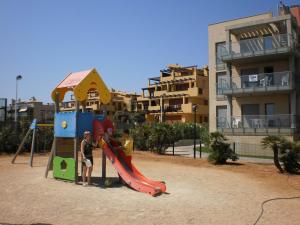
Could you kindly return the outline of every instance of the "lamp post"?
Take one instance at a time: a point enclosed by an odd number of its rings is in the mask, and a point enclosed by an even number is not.
[[[160,112],[161,110],[160,114],[161,114],[160,118],[160,122],[163,123],[163,119],[164,105],[163,103],[164,99],[162,99],[166,96],[165,95],[166,94],[161,95],[160,103],[161,107],[159,108],[161,109]]]
[[[20,75],[16,76],[16,92],[15,107],[15,119],[14,117],[15,121],[15,125],[17,128],[17,120],[18,122],[17,115],[17,109],[18,95],[18,81],[22,79],[22,77],[23,76]]]
[[[194,158],[196,158],[196,119],[197,105],[193,105],[192,108],[192,109],[194,113]]]

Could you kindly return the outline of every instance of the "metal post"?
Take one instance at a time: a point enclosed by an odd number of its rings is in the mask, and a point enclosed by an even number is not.
[[[78,182],[78,147],[79,139],[76,133],[76,137],[74,139],[74,152],[75,168],[75,184],[79,183]],[[77,120],[79,109],[79,101],[76,100],[75,104],[76,120]],[[77,124],[77,121],[76,122]]]
[[[15,107],[15,119],[14,117],[15,123],[15,129],[17,132],[17,120],[18,122],[17,115],[17,109],[18,95],[18,81],[22,79],[22,76],[20,75],[19,74],[16,78],[16,92]]]
[[[175,142],[173,140],[173,147],[172,145],[173,149],[173,157],[175,154]]]
[[[15,98],[16,96],[15,101],[15,118],[14,119],[16,125],[17,123],[17,105],[18,91],[18,80],[16,77],[16,89]]]
[[[161,95],[160,104],[161,113],[160,111],[161,114],[160,121],[162,124],[163,120],[163,95]]]
[[[194,160],[196,157],[196,119],[197,105],[193,105],[192,109],[194,113]]]
[[[201,155],[199,155],[201,159],[202,157],[202,143],[201,138],[199,144],[200,142],[200,149],[199,154]]]
[[[196,112],[194,112],[194,158],[196,158]]]
[[[102,178],[103,184],[105,184],[106,176],[106,153],[105,155],[103,148],[102,150]]]
[[[32,168],[33,161],[33,157],[35,145],[35,138],[36,132],[36,128],[34,128],[33,131],[33,135],[32,139],[31,148],[30,159],[29,164]]]

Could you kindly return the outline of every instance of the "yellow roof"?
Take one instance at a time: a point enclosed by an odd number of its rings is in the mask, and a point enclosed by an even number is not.
[[[98,72],[94,69],[90,69],[90,70],[72,73],[69,74],[52,92],[51,96],[54,102],[56,98],[56,94],[59,94],[59,102],[63,101],[66,92],[73,91],[75,99],[78,101],[85,101],[88,97],[87,93],[91,90],[97,90],[100,97],[100,101],[104,104],[109,103],[111,99],[111,95],[109,90],[101,78]]]

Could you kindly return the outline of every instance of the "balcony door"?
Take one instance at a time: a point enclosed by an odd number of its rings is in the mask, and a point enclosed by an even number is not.
[[[274,85],[274,67],[270,66],[266,67],[264,67],[264,77],[266,86],[269,86]]]
[[[259,104],[243,104],[242,107],[242,119],[243,127],[246,128],[257,128],[261,126],[259,119]]]
[[[276,125],[276,121],[274,117],[275,111],[275,104],[273,103],[266,103],[265,106],[266,123],[266,125],[269,127],[275,127]]]
[[[227,121],[227,106],[217,106],[216,108],[217,124],[217,128],[226,128],[227,126],[226,127]]]

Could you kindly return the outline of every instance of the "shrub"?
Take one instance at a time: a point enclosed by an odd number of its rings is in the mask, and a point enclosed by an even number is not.
[[[141,150],[148,150],[150,149],[160,154],[163,154],[167,148],[175,142],[182,139],[194,139],[194,123],[176,123],[172,124],[162,123],[156,123],[151,125],[141,125],[135,126],[135,128],[131,130],[131,134],[134,140],[135,147]],[[203,143],[209,143],[209,134],[207,126],[201,126],[197,124],[196,127],[196,138],[199,139],[200,137]]]
[[[139,125],[132,129],[131,130],[131,135],[134,140],[134,144],[137,149],[142,150],[147,150],[149,149],[148,138],[149,140],[150,131],[151,127],[148,125]]]
[[[296,142],[294,143],[290,141],[283,137],[274,135],[271,135],[266,137],[262,140],[262,144],[264,148],[270,148],[273,150],[274,158],[274,164],[280,172],[297,173],[299,173],[300,169],[300,143]]]
[[[163,123],[157,123],[152,126],[150,130],[149,141],[149,147],[154,151],[160,154],[164,154],[166,149],[175,141],[175,134],[174,129],[171,125]]]
[[[225,142],[227,140],[223,134],[219,132],[214,132],[210,134],[211,144],[210,149],[210,153],[208,159],[211,162],[215,164],[225,164],[229,158],[230,159],[233,161],[235,161],[239,158],[238,157],[235,153],[230,147],[230,144]]]

